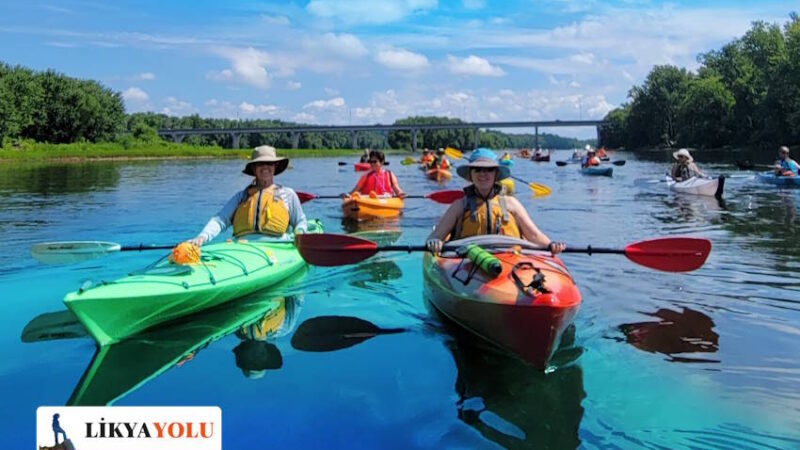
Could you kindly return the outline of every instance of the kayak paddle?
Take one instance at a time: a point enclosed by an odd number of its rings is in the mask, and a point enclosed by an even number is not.
[[[409,165],[416,164],[417,162],[416,160],[411,157],[407,157],[401,161],[401,164],[404,165]]]
[[[463,153],[457,149],[450,147],[446,147],[445,149],[445,153],[446,155],[451,157],[451,158],[459,160],[463,158]]]
[[[308,319],[301,323],[291,338],[291,344],[294,349],[311,352],[327,352],[347,348],[379,335],[401,333],[408,330],[401,328],[395,328],[387,329],[381,328],[368,321],[354,317],[340,316],[319,316]]]
[[[423,195],[409,195],[404,198],[407,199],[429,199],[442,204],[449,204],[461,198],[463,198],[464,194],[463,190],[446,190],[444,191],[437,191]],[[341,199],[342,195],[327,195],[319,196],[304,192],[296,192],[301,203],[316,199]]]
[[[616,166],[623,166],[626,164],[626,160],[617,160],[610,163]]]
[[[594,248],[590,246],[584,248],[566,248],[563,253],[604,254],[623,254],[630,260],[636,263],[653,269],[672,272],[688,272],[699,268],[703,265],[711,250],[711,243],[708,239],[680,237],[649,239],[627,245],[624,249]],[[295,244],[302,257],[310,264],[321,266],[335,266],[353,264],[368,258],[382,251],[396,251],[417,252],[428,251],[424,245],[395,245],[379,246],[374,242],[368,240],[346,235],[322,233],[324,234],[304,234],[295,236]],[[443,250],[455,250],[461,246],[450,243],[443,246]],[[522,247],[531,250],[548,251],[545,249],[520,243]]]
[[[28,323],[24,328],[21,335],[21,341],[27,343],[61,339],[68,339],[82,337],[88,337],[87,331],[74,313],[68,310],[44,313],[37,316]]]
[[[562,167],[568,165],[568,162],[564,161],[557,161],[555,162],[557,166]]]
[[[159,245],[149,244],[127,245],[121,245],[117,243],[98,241],[64,241],[60,242],[49,242],[34,244],[31,249],[31,254],[37,261],[48,264],[63,264],[83,261],[100,257],[114,252],[131,251],[158,250],[169,250],[173,249],[175,245]]]
[[[509,177],[513,179],[527,184],[528,186],[533,192],[535,196],[546,196],[551,194],[552,190],[547,186],[539,183],[529,182],[521,178],[514,176]]]

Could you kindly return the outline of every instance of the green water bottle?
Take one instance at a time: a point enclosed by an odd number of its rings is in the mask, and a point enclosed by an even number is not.
[[[481,270],[492,277],[497,277],[502,271],[502,266],[499,260],[489,252],[474,244],[467,245],[466,257],[472,261]]]

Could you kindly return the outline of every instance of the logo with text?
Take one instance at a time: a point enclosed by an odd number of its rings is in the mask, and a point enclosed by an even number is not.
[[[221,450],[221,410],[217,407],[47,407],[37,408],[37,447],[41,450],[129,450],[146,448],[153,450]]]

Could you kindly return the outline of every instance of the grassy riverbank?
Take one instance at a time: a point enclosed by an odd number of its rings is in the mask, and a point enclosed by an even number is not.
[[[82,161],[99,160],[172,159],[183,159],[222,158],[245,159],[250,157],[252,149],[226,149],[214,146],[200,146],[185,144],[178,144],[166,141],[146,142],[128,142],[54,144],[38,143],[25,141],[15,145],[7,144],[0,149],[0,162]],[[320,157],[358,157],[364,150],[355,149],[278,149],[279,155],[295,158]],[[406,154],[407,150],[387,150],[388,154]]]

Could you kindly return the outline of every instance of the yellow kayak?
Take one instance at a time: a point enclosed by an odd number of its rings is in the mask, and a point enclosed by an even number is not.
[[[356,193],[342,201],[342,211],[345,218],[356,220],[366,220],[374,218],[386,218],[397,217],[402,211],[404,205],[402,198],[392,197],[379,197],[373,194],[366,196]]]

